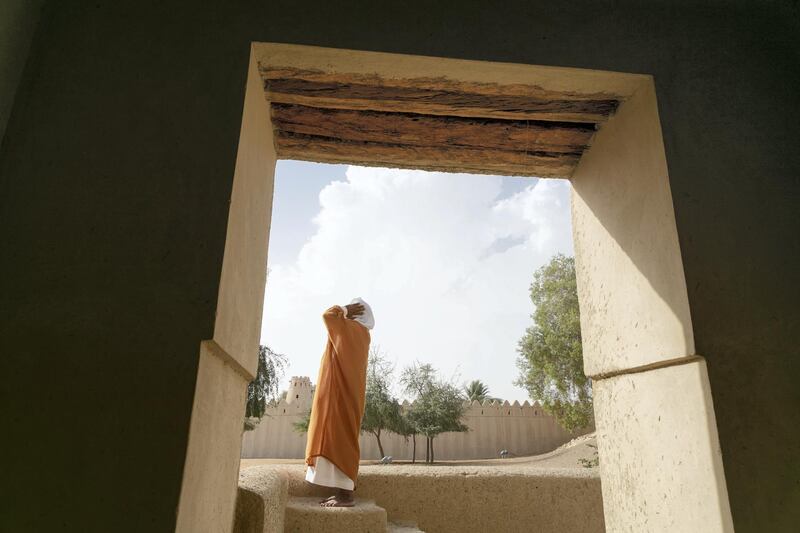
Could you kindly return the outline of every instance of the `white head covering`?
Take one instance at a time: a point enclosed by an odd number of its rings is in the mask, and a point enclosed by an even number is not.
[[[364,306],[364,312],[360,316],[354,317],[352,319],[362,324],[368,329],[373,329],[375,321],[374,320],[374,316],[371,308],[369,304],[359,297],[352,299],[351,304],[360,304]]]

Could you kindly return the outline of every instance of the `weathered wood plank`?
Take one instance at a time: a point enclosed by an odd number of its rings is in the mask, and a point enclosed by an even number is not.
[[[447,148],[463,146],[467,147],[529,152],[558,152],[579,155],[587,147],[595,129],[594,124],[568,123],[447,117],[401,113],[322,109],[303,106],[272,103],[272,124],[281,131],[346,140]]]
[[[343,141],[330,138],[286,132],[278,130],[276,137],[277,156],[282,159],[295,159],[327,163],[344,163],[360,165],[488,174],[569,178],[577,163],[580,156],[565,153],[544,155],[523,152],[461,147],[440,147],[401,145],[373,142]]]
[[[503,100],[477,95],[447,95],[419,94],[418,90],[409,94],[388,94],[382,91],[348,87],[315,87],[304,90],[270,84],[266,91],[267,99],[273,102],[325,108],[393,112],[410,112],[423,114],[483,118],[501,118],[519,120],[539,120],[589,122],[604,122],[616,107],[616,103],[605,102],[593,103],[579,103],[560,101],[537,102],[530,99],[507,97]]]
[[[602,122],[618,108],[620,98],[613,95],[576,95],[543,90],[535,86],[464,83],[443,79],[385,79],[377,77],[298,70],[287,68],[262,68],[261,72],[267,97],[271,102],[326,108],[418,113],[424,114],[484,118],[494,118],[588,122]]]
[[[322,83],[345,84],[356,84],[379,87],[390,87],[434,90],[438,91],[471,93],[492,96],[512,95],[517,96],[533,97],[543,100],[559,99],[581,101],[604,100],[608,99],[621,101],[624,97],[606,92],[583,93],[548,90],[534,84],[512,83],[482,83],[451,79],[444,76],[434,77],[383,77],[377,74],[358,74],[340,71],[336,72],[289,67],[267,66],[259,63],[259,72],[265,81],[279,79],[294,79]]]

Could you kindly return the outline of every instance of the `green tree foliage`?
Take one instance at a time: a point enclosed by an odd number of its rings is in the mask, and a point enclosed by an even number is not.
[[[268,400],[278,395],[279,387],[287,361],[286,356],[275,352],[265,345],[259,346],[257,375],[248,385],[245,417],[262,419]],[[252,429],[256,426],[252,424],[245,424],[245,429]]]
[[[308,409],[301,419],[293,423],[293,429],[297,432],[302,434],[308,432],[309,424],[310,423],[311,409]]]
[[[412,440],[412,463],[416,463],[416,437],[419,432],[416,428],[409,415],[401,406],[400,417],[395,426],[393,432],[404,437],[407,443],[409,436]]]
[[[467,399],[471,402],[474,401],[482,402],[489,398],[489,389],[481,380],[474,380],[463,388]]]
[[[593,414],[591,380],[583,374],[583,363],[579,312],[574,258],[560,254],[553,257],[549,263],[535,272],[530,294],[535,308],[533,323],[519,342],[517,363],[520,373],[514,384],[526,388],[531,398],[540,400],[545,410],[553,415],[566,430],[573,430],[587,426],[592,419]]]
[[[274,407],[278,405],[282,401],[286,400],[288,391],[284,389],[276,396],[267,401],[267,406]],[[313,397],[313,390],[312,395]]]
[[[385,456],[381,436],[386,432],[399,432],[405,430],[400,404],[391,394],[393,367],[378,347],[374,347],[370,352],[367,374],[365,408],[360,429],[375,436],[381,457]],[[293,423],[293,429],[299,433],[307,433],[310,419],[311,412],[309,409],[301,419]]]
[[[435,369],[429,364],[420,365],[414,364],[403,371],[401,381],[406,393],[414,395],[414,402],[407,414],[408,421],[419,434],[426,435],[426,462],[434,463],[434,440],[439,434],[447,432],[459,432],[468,431],[468,427],[461,422],[465,410],[464,399],[461,389],[449,382],[439,378]]]
[[[401,411],[399,403],[391,394],[393,368],[379,348],[375,347],[370,352],[367,372],[365,408],[361,424],[361,431],[370,433],[375,436],[381,458],[385,456],[381,436],[384,431],[396,432],[401,426]]]
[[[489,395],[489,388],[480,380],[475,380],[464,386],[463,390],[467,400],[471,402],[477,400],[478,402],[489,401],[495,401],[502,402],[503,400]]]
[[[460,422],[465,410],[463,393],[460,388],[449,382],[439,379],[436,370],[430,365],[413,365],[402,372],[401,382],[405,391],[415,397],[414,405],[405,411],[391,392],[393,369],[385,357],[377,348],[371,351],[367,374],[365,411],[362,419],[361,430],[370,433],[376,437],[381,457],[385,456],[381,436],[386,431],[413,438],[413,462],[416,456],[416,435],[421,434],[426,436],[426,462],[433,462],[434,458],[433,443],[436,436],[445,432],[458,432],[467,431],[468,427]],[[292,426],[299,433],[307,433],[311,414],[310,410]]]

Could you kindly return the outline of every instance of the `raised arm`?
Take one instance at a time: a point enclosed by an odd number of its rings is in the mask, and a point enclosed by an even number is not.
[[[347,327],[345,321],[348,317],[354,317],[363,314],[364,310],[364,306],[360,304],[350,304],[344,307],[336,305],[326,310],[323,314],[323,319],[330,339],[337,353],[340,353],[342,339]]]
[[[330,336],[334,334],[343,326],[343,321],[346,317],[346,309],[341,306],[335,305],[325,311],[322,316],[323,320]]]
[[[334,346],[337,356],[341,351],[341,344],[346,326],[345,321],[347,312],[345,308],[337,305],[331,307],[324,312],[322,317],[326,327],[330,341]]]

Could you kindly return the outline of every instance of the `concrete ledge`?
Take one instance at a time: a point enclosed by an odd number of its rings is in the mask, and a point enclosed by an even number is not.
[[[245,469],[240,473],[235,515],[234,528],[234,533],[283,533],[285,521],[285,512],[289,491],[288,475],[286,471],[270,466],[261,466]]]
[[[581,532],[598,533],[605,531],[600,480],[596,471],[587,469],[548,469],[519,466],[449,466],[369,465],[360,468],[356,498],[374,500],[377,505],[386,509],[390,521],[414,521],[420,529],[429,533],[460,533],[467,531],[522,533],[532,531],[543,533]],[[289,491],[293,496],[315,496],[325,494],[304,482],[304,465],[276,465],[256,467],[243,471],[274,469],[283,470],[288,475]]]
[[[413,525],[408,525],[393,523],[387,523],[387,533],[426,533]]]
[[[319,497],[291,497],[286,508],[284,533],[332,533],[336,532],[359,533],[387,533],[387,514],[385,509],[376,505],[374,501],[357,498],[356,505],[352,507],[324,508],[319,505]]]

